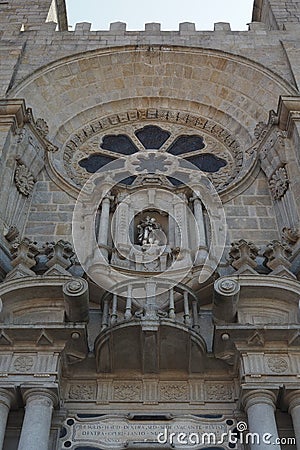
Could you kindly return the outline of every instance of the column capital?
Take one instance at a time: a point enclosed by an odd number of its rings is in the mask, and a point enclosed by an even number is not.
[[[284,399],[288,407],[288,411],[290,415],[292,411],[295,407],[296,407],[300,406],[300,390],[298,389],[293,389],[295,390],[291,390],[287,391],[287,392]]]
[[[54,407],[58,405],[59,400],[58,391],[58,386],[56,385],[49,387],[45,386],[22,385],[21,390],[23,400],[26,405],[32,402],[42,403],[46,402],[50,406]]]
[[[277,397],[276,393],[271,390],[265,389],[253,389],[248,391],[244,391],[242,397],[242,402],[244,406],[246,412],[252,405],[261,404],[266,404],[273,407],[274,411],[275,411],[276,407],[276,401]]]
[[[5,405],[8,409],[10,409],[12,405],[16,400],[16,394],[15,390],[16,390],[14,386],[1,386],[0,384],[0,403]]]

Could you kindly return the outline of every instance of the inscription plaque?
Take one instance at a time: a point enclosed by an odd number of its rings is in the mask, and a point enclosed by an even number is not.
[[[224,418],[199,418],[195,416],[185,416],[168,420],[133,420],[118,416],[105,416],[102,418],[76,418],[66,421],[67,434],[64,438],[64,441],[68,440],[75,444],[89,444],[96,445],[100,448],[118,450],[131,445],[135,446],[139,444],[144,445],[148,443],[150,448],[163,448],[163,444],[170,444],[175,445],[175,448],[182,449],[198,448],[204,444],[211,445],[223,445],[222,437],[231,427],[228,426]]]

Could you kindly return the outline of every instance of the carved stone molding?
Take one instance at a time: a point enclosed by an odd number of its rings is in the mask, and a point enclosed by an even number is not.
[[[21,143],[26,133],[24,126],[27,124],[45,149],[50,152],[55,152],[58,148],[51,143],[46,137],[49,131],[48,125],[44,119],[40,118],[36,120],[34,118],[33,113],[31,108],[26,108],[25,101],[17,99],[2,99],[0,102],[0,122],[1,124],[11,128],[16,135],[16,139],[17,143]]]
[[[26,113],[26,120],[25,120],[31,127],[34,133],[40,140],[44,148],[49,152],[55,152],[59,149],[49,141],[46,136],[48,135],[49,129],[47,122],[43,119],[42,118],[34,119],[33,112],[31,108],[27,108]]]
[[[280,200],[284,195],[288,189],[289,185],[289,179],[285,167],[280,167],[274,172],[269,181],[270,190],[274,199],[276,200]]]
[[[300,96],[281,96],[279,101],[278,110],[279,125],[282,130],[286,130],[289,136],[291,134],[294,122],[300,120]]]

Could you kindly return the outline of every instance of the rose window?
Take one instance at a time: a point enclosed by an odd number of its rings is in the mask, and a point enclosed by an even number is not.
[[[126,134],[106,135],[101,140],[98,151],[92,153],[78,161],[79,166],[84,169],[89,173],[94,173],[109,163],[116,160],[118,157],[122,157],[142,151],[152,150],[162,151],[183,158],[203,172],[210,173],[217,173],[221,168],[226,167],[228,163],[224,158],[217,156],[206,149],[206,145],[203,136],[196,134],[188,134],[175,136],[168,131],[153,125],[148,125],[135,131],[132,137]],[[124,184],[130,184],[134,181],[135,177],[130,177],[123,180]],[[172,177],[168,177],[172,184],[178,184]]]

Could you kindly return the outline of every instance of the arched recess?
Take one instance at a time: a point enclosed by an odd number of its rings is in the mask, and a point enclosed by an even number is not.
[[[50,127],[50,138],[55,138],[60,127],[83,112],[88,112],[84,118],[86,122],[95,118],[88,113],[97,105],[112,105],[123,99],[129,108],[132,98],[155,98],[164,107],[164,99],[172,100],[180,102],[185,101],[195,105],[203,105],[207,110],[218,111],[228,118],[233,118],[244,128],[251,131],[259,120],[266,120],[269,110],[276,108],[279,96],[294,94],[296,90],[276,74],[249,60],[220,51],[182,47],[172,47],[154,46],[150,49],[144,46],[138,47],[128,46],[87,52],[63,59],[42,68],[23,81],[10,92],[9,97],[24,97],[30,106],[34,108],[35,114],[46,118]],[[77,127],[83,124],[77,122]],[[114,111],[107,110],[108,114]]]
[[[22,97],[33,108],[35,115],[45,118],[49,126],[49,138],[60,148],[55,157],[57,167],[61,164],[59,158],[67,141],[71,136],[85,132],[84,128],[99,118],[113,127],[115,119],[121,126],[124,117],[137,109],[140,116],[151,113],[152,108],[163,109],[171,115],[181,113],[186,115],[187,124],[191,116],[196,115],[214,121],[217,130],[218,126],[228,134],[237,137],[240,147],[251,154],[251,149],[256,142],[252,132],[259,121],[267,121],[269,111],[276,108],[280,95],[290,95],[295,93],[294,88],[277,75],[258,64],[245,58],[215,50],[199,48],[153,46],[150,51],[148,46],[133,47],[128,46],[98,50],[80,54],[65,58],[40,69],[24,80],[9,93],[10,97]]]

